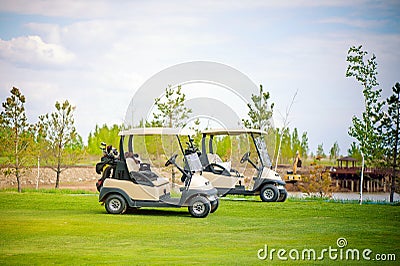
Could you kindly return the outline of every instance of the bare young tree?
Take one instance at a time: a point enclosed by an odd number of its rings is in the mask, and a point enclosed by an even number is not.
[[[5,175],[14,175],[16,178],[18,188],[18,192],[22,192],[21,185],[21,178],[26,168],[26,163],[28,155],[27,149],[31,141],[30,134],[30,125],[28,124],[24,106],[26,98],[17,87],[12,87],[11,94],[1,106],[5,109],[0,113],[0,126],[2,130],[1,138],[3,153],[7,157]]]
[[[49,153],[46,157],[46,161],[56,173],[56,181],[55,188],[59,188],[60,178],[61,173],[70,165],[75,163],[80,159],[79,152],[73,147],[76,146],[81,147],[81,139],[77,133],[74,124],[73,112],[75,108],[66,100],[62,103],[56,102],[55,106],[56,110],[48,116],[48,114],[38,117],[43,124],[46,132],[46,137],[49,147]]]
[[[286,112],[284,117],[281,113],[281,116],[283,121],[282,134],[280,135],[278,147],[277,156],[275,166],[275,171],[277,171],[277,169],[279,158],[280,156],[282,143],[283,133],[286,128],[288,128],[290,121],[288,120],[291,109],[293,105],[298,92],[298,90],[297,90],[293,97],[291,102],[289,106],[286,108]]]

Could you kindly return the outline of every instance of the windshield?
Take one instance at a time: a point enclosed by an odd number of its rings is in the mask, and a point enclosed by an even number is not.
[[[255,143],[260,155],[260,159],[261,159],[263,165],[269,168],[270,166],[271,168],[272,164],[269,156],[268,153],[265,141],[263,136],[260,136],[255,138]]]

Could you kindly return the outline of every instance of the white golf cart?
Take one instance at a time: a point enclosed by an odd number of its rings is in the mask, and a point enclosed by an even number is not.
[[[209,214],[215,212],[218,206],[218,200],[217,191],[208,180],[201,175],[202,166],[197,153],[187,154],[184,156],[185,164],[189,166],[190,171],[186,172],[176,163],[177,154],[175,154],[164,164],[167,166],[173,164],[181,171],[184,176],[184,185],[181,189],[181,196],[177,198],[171,197],[171,186],[168,179],[163,177],[151,170],[150,164],[141,162],[138,155],[134,153],[134,149],[135,145],[143,145],[144,142],[134,141],[135,137],[156,136],[169,136],[172,140],[176,137],[182,150],[181,136],[191,137],[192,131],[169,128],[138,128],[120,132],[120,141],[119,156],[113,173],[110,177],[105,179],[100,189],[99,202],[104,202],[107,213],[116,214],[123,214],[128,208],[135,209],[142,207],[174,207],[179,208],[187,205],[190,214],[194,217],[203,218]]]
[[[201,140],[202,151],[200,157],[204,170],[203,176],[210,180],[213,185],[217,189],[220,196],[224,196],[229,194],[236,195],[248,195],[246,196],[260,195],[261,200],[265,202],[282,202],[286,200],[287,196],[287,192],[285,188],[286,183],[281,178],[279,174],[271,169],[271,162],[267,151],[266,142],[266,138],[267,132],[253,129],[218,129],[214,130],[204,130],[202,133],[202,142]],[[240,160],[241,165],[248,161],[256,171],[254,177],[254,170],[248,178],[238,171],[232,168],[232,161],[224,162],[214,150],[218,138],[221,140],[223,136],[234,137],[248,141],[247,150]],[[238,144],[232,146],[232,150],[244,145]],[[208,145],[205,144],[208,138]],[[252,157],[250,151],[253,151]]]

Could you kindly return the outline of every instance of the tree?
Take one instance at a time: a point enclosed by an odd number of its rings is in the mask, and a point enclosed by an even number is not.
[[[350,148],[348,150],[348,154],[349,156],[354,158],[358,160],[359,161],[361,161],[362,158],[360,149],[358,145],[354,142],[352,142]]]
[[[271,124],[271,120],[273,113],[274,103],[269,104],[268,102],[270,98],[270,92],[264,92],[262,85],[260,85],[259,95],[252,94],[251,98],[253,103],[248,103],[247,105],[249,109],[248,115],[250,118],[250,120],[246,119],[242,119],[244,126],[248,128],[258,129],[266,131],[274,125]]]
[[[297,128],[294,128],[292,134],[291,140],[292,152],[294,156],[298,151],[300,154],[301,146],[301,142],[300,142]]]
[[[338,144],[337,141],[336,141],[331,148],[329,153],[330,155],[330,159],[333,160],[338,158],[339,156],[340,149]]]
[[[294,158],[298,150],[301,158],[307,158],[308,148],[308,141],[307,132],[302,133],[302,141],[299,140],[298,129],[294,128],[291,134],[289,128],[285,128],[282,132],[278,128],[276,131],[276,143],[280,143],[280,149],[274,149],[276,153],[280,150],[280,154],[279,161],[281,163],[287,163]]]
[[[324,152],[323,143],[319,144],[317,147],[316,156],[320,158],[326,158],[326,154]]]
[[[348,50],[348,55],[346,60],[349,64],[346,73],[346,77],[354,77],[362,85],[364,98],[365,109],[361,118],[353,116],[352,121],[353,125],[349,129],[349,135],[357,139],[360,144],[360,149],[362,157],[362,164],[360,182],[360,204],[362,204],[362,193],[364,170],[364,160],[374,165],[374,159],[379,158],[381,154],[382,137],[378,133],[378,124],[383,115],[381,109],[384,103],[379,100],[381,93],[381,89],[375,89],[375,87],[379,85],[376,78],[377,72],[377,64],[375,55],[365,61],[364,57],[369,53],[360,49],[362,49],[361,45],[357,47],[353,46]]]
[[[368,162],[373,163],[374,158],[376,158],[380,150],[379,148],[381,140],[377,131],[378,124],[382,117],[381,109],[383,105],[383,102],[379,101],[381,94],[381,89],[375,89],[375,87],[379,85],[376,78],[377,70],[376,56],[374,55],[369,59],[363,58],[369,53],[362,50],[362,46],[352,46],[348,51],[348,55],[346,60],[349,64],[346,73],[346,77],[353,77],[363,86],[363,92],[365,108],[361,118],[353,116],[352,121],[352,125],[349,130],[349,135],[357,140],[360,144],[360,149],[365,158]]]
[[[331,178],[329,172],[325,170],[325,166],[318,164],[313,167],[308,176],[303,177],[304,182],[299,185],[299,189],[304,193],[306,193],[310,196],[316,193],[321,197],[331,197],[333,192],[335,192],[338,188],[331,186],[332,184]]]
[[[99,146],[101,142],[105,142],[107,145],[111,145],[115,147],[119,144],[119,133],[122,128],[122,127],[115,124],[113,126],[109,127],[105,124],[101,127],[100,128],[97,124],[94,131],[94,133],[90,132],[88,138],[88,143],[87,150],[89,154],[101,154],[100,146]]]
[[[283,125],[282,132],[284,132],[285,128],[287,128],[290,122],[288,120],[290,112],[296,97],[298,92],[298,90],[297,90],[293,97],[291,102],[289,106],[286,109],[285,117],[283,117],[282,113],[281,116],[283,121]],[[275,171],[277,171],[277,167],[280,155],[281,150],[282,140],[283,134],[280,135],[277,153],[275,167]]]
[[[384,153],[387,159],[388,164],[392,166],[392,174],[390,194],[390,202],[394,202],[393,201],[394,194],[396,187],[397,168],[399,168],[398,162],[399,150],[399,144],[400,132],[399,128],[400,120],[400,84],[396,83],[394,87],[392,87],[393,94],[386,100],[387,106],[387,112],[384,116],[380,127],[380,131],[382,132],[384,147]]]
[[[74,124],[73,112],[75,108],[66,100],[62,103],[56,102],[55,107],[57,110],[49,115],[40,116],[39,119],[44,127],[46,139],[48,143],[49,154],[46,159],[46,161],[56,173],[56,181],[55,188],[59,188],[60,176],[63,171],[68,168],[68,166],[75,163],[80,159],[80,155],[82,151],[82,146],[83,146],[81,137],[77,133]]]
[[[307,132],[303,132],[302,136],[301,145],[300,156],[303,158],[307,158],[308,150],[309,150],[308,141]]]
[[[155,104],[159,112],[160,113],[154,113],[154,119],[151,123],[152,126],[181,127],[185,126],[188,115],[192,110],[184,105],[186,99],[186,95],[181,92],[181,85],[175,90],[169,85],[165,90],[165,101],[161,98],[155,98]]]
[[[154,120],[149,125],[159,127],[161,126],[172,127],[182,127],[186,125],[186,120],[189,116],[187,115],[193,111],[185,106],[186,95],[181,92],[181,85],[175,90],[169,85],[165,92],[165,100],[158,98],[155,99],[155,104],[159,112],[160,113],[154,113]],[[175,182],[175,169],[176,168],[172,167],[172,181],[173,187]],[[148,123],[145,124],[148,125]]]
[[[30,125],[28,124],[24,106],[26,100],[25,97],[18,88],[14,87],[11,90],[11,94],[2,105],[4,109],[0,115],[0,123],[2,130],[2,137],[1,141],[2,145],[3,155],[6,155],[7,159],[6,165],[8,166],[5,172],[6,175],[14,175],[16,178],[18,188],[18,192],[21,192],[21,177],[26,169],[26,163],[28,155],[26,151],[31,141],[30,135],[31,137]]]

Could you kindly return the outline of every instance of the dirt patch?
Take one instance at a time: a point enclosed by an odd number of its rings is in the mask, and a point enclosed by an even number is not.
[[[100,176],[95,172],[95,166],[86,166],[84,167],[75,167],[69,168],[62,172],[60,178],[60,188],[65,189],[79,189],[91,191],[96,191],[95,183]],[[54,188],[56,181],[56,172],[51,169],[52,168],[43,167],[39,169],[39,176],[38,173],[38,168],[31,168],[27,170],[21,179],[21,184],[22,188],[35,188],[37,183],[39,188]],[[17,182],[15,176],[5,176],[2,174],[0,174],[0,188],[17,188]]]

